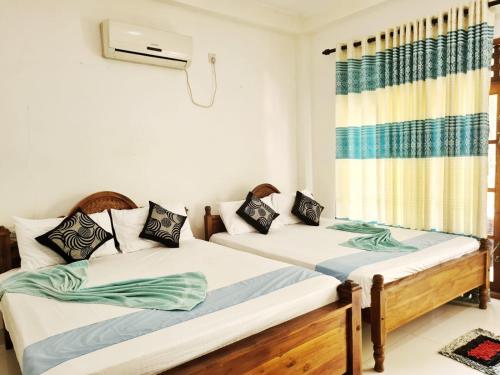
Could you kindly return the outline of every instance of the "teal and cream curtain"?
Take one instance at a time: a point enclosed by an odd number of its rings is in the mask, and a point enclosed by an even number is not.
[[[347,51],[337,46],[336,83],[336,213],[337,217],[426,230],[434,230],[486,237],[487,150],[488,144],[488,98],[493,31],[493,17],[486,0],[476,0],[464,7],[454,8],[439,16],[436,23],[429,17],[385,31],[385,38],[378,34],[375,42],[362,41],[361,46],[348,45]]]

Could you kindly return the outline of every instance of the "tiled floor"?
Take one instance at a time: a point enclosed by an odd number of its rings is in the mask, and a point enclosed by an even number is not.
[[[419,375],[436,374],[455,375],[482,374],[466,366],[438,354],[438,350],[456,338],[469,331],[476,328],[482,328],[500,335],[500,300],[493,300],[486,311],[473,307],[465,307],[448,304],[412,322],[389,334],[386,350],[385,375]],[[369,325],[365,325],[363,335],[363,366],[365,374],[377,374],[372,369],[374,363],[372,357],[369,330]]]
[[[493,300],[486,311],[471,307],[465,307],[453,305],[446,305],[403,327],[389,335],[387,349],[386,347],[385,375],[425,375],[430,374],[463,375],[472,374],[479,375],[480,373],[452,360],[439,355],[437,351],[452,340],[472,329],[481,328],[500,334],[500,300]],[[0,346],[0,375],[17,375],[21,373],[13,350],[5,351],[5,346]],[[363,354],[364,360],[363,366],[365,374],[377,374],[373,370],[372,350],[369,334],[369,325],[364,326]]]

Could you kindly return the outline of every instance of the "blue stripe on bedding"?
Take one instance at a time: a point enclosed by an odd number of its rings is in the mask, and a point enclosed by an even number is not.
[[[363,266],[385,261],[385,260],[407,255],[407,252],[374,252],[362,250],[352,254],[326,260],[316,265],[315,270],[324,274],[335,277],[342,282],[348,279],[349,275],[355,270]],[[417,251],[452,239],[458,236],[445,233],[435,232],[429,232],[401,242],[405,245],[409,245],[417,247]]]
[[[24,375],[35,375],[40,374],[62,363],[92,352],[193,319],[231,307],[273,292],[319,275],[320,273],[294,266],[290,266],[273,271],[208,292],[206,300],[190,311],[176,311],[144,310],[78,328],[52,336],[28,346],[24,351],[22,368]]]

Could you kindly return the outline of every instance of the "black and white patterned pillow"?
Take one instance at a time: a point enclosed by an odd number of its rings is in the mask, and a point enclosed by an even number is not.
[[[306,224],[314,226],[319,226],[320,218],[322,212],[324,208],[318,202],[311,198],[298,191],[297,191],[294,204],[292,208],[292,214],[298,217]]]
[[[187,218],[187,216],[183,216],[169,211],[157,204],[150,201],[149,204],[149,212],[143,229],[139,236],[139,237],[155,241],[165,245],[166,246],[172,248],[178,248],[179,244],[181,229]]]
[[[250,225],[258,231],[263,234],[267,234],[272,224],[273,220],[277,218],[279,214],[252,193],[250,191],[241,207],[237,210],[237,214]]]
[[[72,215],[64,219],[57,227],[42,235],[35,238],[38,242],[54,251],[62,257],[68,263],[86,259],[89,259],[94,252],[107,241],[114,237],[96,223],[86,214],[79,209]]]

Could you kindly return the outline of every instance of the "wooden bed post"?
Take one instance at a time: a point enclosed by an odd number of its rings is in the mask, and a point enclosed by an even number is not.
[[[13,343],[12,343],[10,335],[8,331],[4,328],[4,342],[5,348],[6,350],[10,350],[13,349]]]
[[[11,251],[10,231],[6,228],[0,225],[0,252],[1,266],[0,268],[1,272],[5,272],[12,268]],[[7,351],[13,348],[12,342],[9,334],[5,327],[5,322],[4,325],[4,344]]]
[[[12,268],[12,261],[11,256],[12,258],[11,250],[10,231],[6,228],[0,225],[0,250],[1,266],[0,268],[1,272],[6,272]]]
[[[375,365],[374,369],[378,372],[384,372],[384,361],[385,357],[384,353],[384,349],[386,342],[387,334],[385,322],[386,304],[384,285],[384,279],[382,275],[376,274],[373,278],[373,282],[371,290],[371,336],[373,344]]]
[[[212,220],[210,220],[211,212],[211,206],[205,206],[204,224],[205,234],[205,240],[208,241],[209,241],[211,234],[213,233]]]
[[[358,375],[362,373],[362,337],[361,302],[361,287],[349,279],[338,287],[339,298],[341,302],[351,304],[351,308],[348,312],[347,332],[348,348],[348,359],[347,374]]]
[[[486,239],[481,239],[480,242],[481,242],[480,251],[484,252],[486,268],[485,266],[485,275],[484,284],[480,286],[479,290],[480,292],[480,298],[479,309],[487,309],[487,304],[489,299],[490,281],[489,273],[490,263],[491,248],[491,244],[490,240]]]

